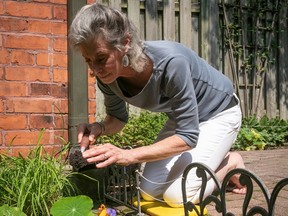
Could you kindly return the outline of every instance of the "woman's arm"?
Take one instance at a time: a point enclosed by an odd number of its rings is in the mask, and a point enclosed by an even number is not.
[[[89,163],[93,163],[93,162],[97,163],[96,168],[102,168],[115,163],[117,164],[126,166],[130,164],[145,162],[155,161],[170,157],[190,149],[192,148],[186,144],[181,138],[176,135],[174,135],[167,138],[148,146],[145,146],[133,149],[122,149],[115,146],[109,143],[107,144],[94,146],[94,147],[88,150],[83,153],[83,157],[86,158]]]

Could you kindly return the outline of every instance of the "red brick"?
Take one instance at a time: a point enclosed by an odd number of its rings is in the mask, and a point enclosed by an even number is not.
[[[0,80],[4,79],[4,72],[2,67],[0,65]]]
[[[96,113],[96,101],[94,100],[92,101],[88,101],[88,113],[91,114]]]
[[[30,52],[24,51],[12,50],[11,53],[11,62],[12,64],[21,65],[33,65],[34,63],[34,54],[32,53],[28,53]]]
[[[4,2],[2,1],[0,1],[0,14],[4,14]]]
[[[52,144],[54,145],[48,145],[50,146],[45,145],[44,147],[46,155],[55,156],[57,156],[55,155],[59,156],[59,152],[61,151],[62,145],[58,145]]]
[[[27,119],[26,115],[21,115],[17,114],[19,115],[0,115],[0,129],[7,130],[13,130],[22,129],[26,129],[27,125]]]
[[[54,100],[54,112],[57,113],[64,114],[68,113],[68,99],[62,99],[64,100],[59,99],[55,99],[57,100]]]
[[[63,114],[63,116],[61,113],[60,115],[56,115],[54,118],[55,126],[56,129],[68,129],[68,115],[66,114],[67,115]]]
[[[45,2],[49,2],[49,0],[32,0],[35,2],[43,2],[41,3]]]
[[[21,156],[25,158],[26,157],[28,156],[31,151],[36,147],[34,146],[27,146],[25,147],[12,147],[11,146],[9,155],[15,157],[17,157],[21,155]]]
[[[2,138],[2,134],[0,130],[0,155],[1,153],[1,147],[3,143]]]
[[[27,88],[25,83],[21,82],[14,82],[0,81],[0,96],[6,96],[4,97],[11,96],[26,96],[27,92]]]
[[[88,76],[88,84],[89,86],[97,84],[96,83],[96,78],[93,76]],[[90,74],[90,70],[89,68],[87,73]]]
[[[66,130],[54,130],[55,139],[54,143],[58,143],[62,145],[66,145],[68,141],[68,131]]]
[[[65,67],[67,68],[67,54],[59,53],[54,53],[53,56],[53,64],[54,66]]]
[[[9,64],[10,62],[10,55],[8,50],[6,49],[1,49],[0,52],[0,64]]]
[[[43,96],[47,95],[52,96],[59,98],[64,98],[68,96],[68,87],[65,85],[50,84],[36,83],[32,83],[31,86],[31,95],[33,96],[37,95],[38,96]]]
[[[0,32],[0,47],[4,46],[1,44],[3,44],[2,41],[2,34]]]
[[[54,82],[58,82],[67,83],[68,81],[68,71],[65,69],[53,69],[53,80]]]
[[[62,51],[67,52],[67,38],[55,38],[54,41],[54,45],[53,47],[54,51],[60,51],[60,52]]]
[[[6,78],[7,80],[30,81],[48,81],[50,80],[49,69],[45,68],[29,67],[6,67],[5,72],[6,70]]]
[[[96,91],[95,86],[88,86],[88,95],[89,99],[96,99]]]
[[[5,139],[5,143],[11,143],[11,144],[12,146],[27,145],[36,145],[39,141],[39,144],[52,144],[50,141],[50,133],[52,133],[48,131],[44,131],[42,138],[40,137],[41,133],[40,131],[33,131],[27,130],[24,130],[20,131],[7,131],[4,138]],[[13,140],[12,144],[11,142]]]
[[[65,4],[66,5],[68,0],[50,0],[51,3],[58,4]]]
[[[28,32],[32,33],[49,34],[51,33],[51,26],[50,21],[31,20],[29,20],[28,25]]]
[[[4,111],[4,103],[3,99],[0,99],[0,113],[3,113]]]
[[[4,37],[4,47],[11,48],[23,49],[34,50],[48,50],[49,46],[49,38],[45,37],[34,36],[30,36],[19,34],[17,35],[7,35],[5,39]]]
[[[24,146],[26,147],[20,146],[14,146],[10,148],[10,151],[7,147],[6,153],[7,155],[15,157],[18,157],[20,153],[24,158],[26,157],[30,154],[29,153],[33,152],[36,147],[37,146]],[[44,147],[43,145],[43,154],[45,151],[45,155],[47,153],[48,155],[53,156],[58,152],[60,151],[61,147],[62,146],[56,145],[48,145],[50,146],[45,145]],[[8,154],[7,153],[8,151]]]
[[[94,114],[92,115],[88,115],[88,119],[89,123],[92,123],[96,121],[96,118]]]
[[[35,3],[31,2],[26,3],[28,2],[10,1],[6,1],[6,14],[14,16],[23,17],[27,17],[40,18],[44,19],[46,18],[50,19],[52,18],[52,14],[51,13],[52,7],[51,5]]]
[[[5,155],[10,156],[11,155],[10,152],[10,148],[2,146],[0,146],[0,153],[1,155]]]
[[[6,101],[6,112],[10,112],[29,113],[51,113],[52,111],[52,107],[53,101],[52,99],[32,98],[8,98]]]
[[[58,20],[62,20],[66,21],[67,19],[67,7],[65,4],[64,6],[60,5],[55,5],[53,8],[53,18]]]
[[[55,35],[62,35],[66,36],[67,34],[67,22],[60,21],[62,22],[51,22],[51,33]]]
[[[6,32],[15,31],[19,32],[22,31],[26,31],[28,27],[28,21],[26,20],[13,18],[11,17],[1,17],[0,22],[0,31],[8,31]]]
[[[30,124],[30,128],[33,129],[39,129],[43,128],[48,129],[53,129],[55,127],[54,122],[54,120],[53,115],[39,115],[31,114],[29,119]]]
[[[46,53],[37,53],[36,58],[36,64],[40,66],[50,66],[50,59],[52,54]]]

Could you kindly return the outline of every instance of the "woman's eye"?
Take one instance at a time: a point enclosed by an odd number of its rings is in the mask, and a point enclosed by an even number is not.
[[[91,64],[91,60],[89,59],[85,59],[85,60],[87,64]]]
[[[107,57],[105,56],[101,56],[99,57],[98,57],[96,62],[99,63],[103,64],[104,63],[107,61]]]

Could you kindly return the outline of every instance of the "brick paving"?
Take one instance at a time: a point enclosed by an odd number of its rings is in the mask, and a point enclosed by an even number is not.
[[[253,172],[264,183],[268,190],[270,194],[277,183],[281,180],[288,177],[288,147],[283,149],[267,150],[262,151],[238,152],[242,155],[247,169]],[[236,216],[240,216],[244,214],[242,214],[242,204],[245,196],[237,194],[230,193],[226,193],[227,210],[232,213]],[[274,216],[288,216],[288,185],[286,185],[279,194],[274,207]],[[257,205],[267,209],[267,205],[264,196],[259,187],[254,183],[254,190],[250,204],[248,210],[252,207]],[[208,208],[209,215],[214,216],[221,215],[221,213],[218,213],[215,209],[211,204]]]

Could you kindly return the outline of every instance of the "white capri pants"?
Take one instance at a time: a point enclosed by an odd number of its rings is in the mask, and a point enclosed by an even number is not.
[[[183,206],[182,190],[181,186],[182,178],[181,178],[185,168],[192,162],[198,162],[203,163],[214,171],[218,168],[233,144],[241,127],[242,115],[238,100],[238,105],[235,106],[220,113],[199,125],[200,131],[197,146],[191,150],[182,153],[173,157],[158,161],[146,163],[144,169],[143,176],[140,183],[141,195],[143,199],[149,201],[163,199],[169,205],[173,207],[178,207]],[[201,179],[196,176],[196,169],[192,169],[189,173],[187,179],[186,188],[187,200],[197,204],[199,200],[200,189],[202,184]],[[204,197],[210,194],[215,190],[215,184],[212,179],[208,181]]]

